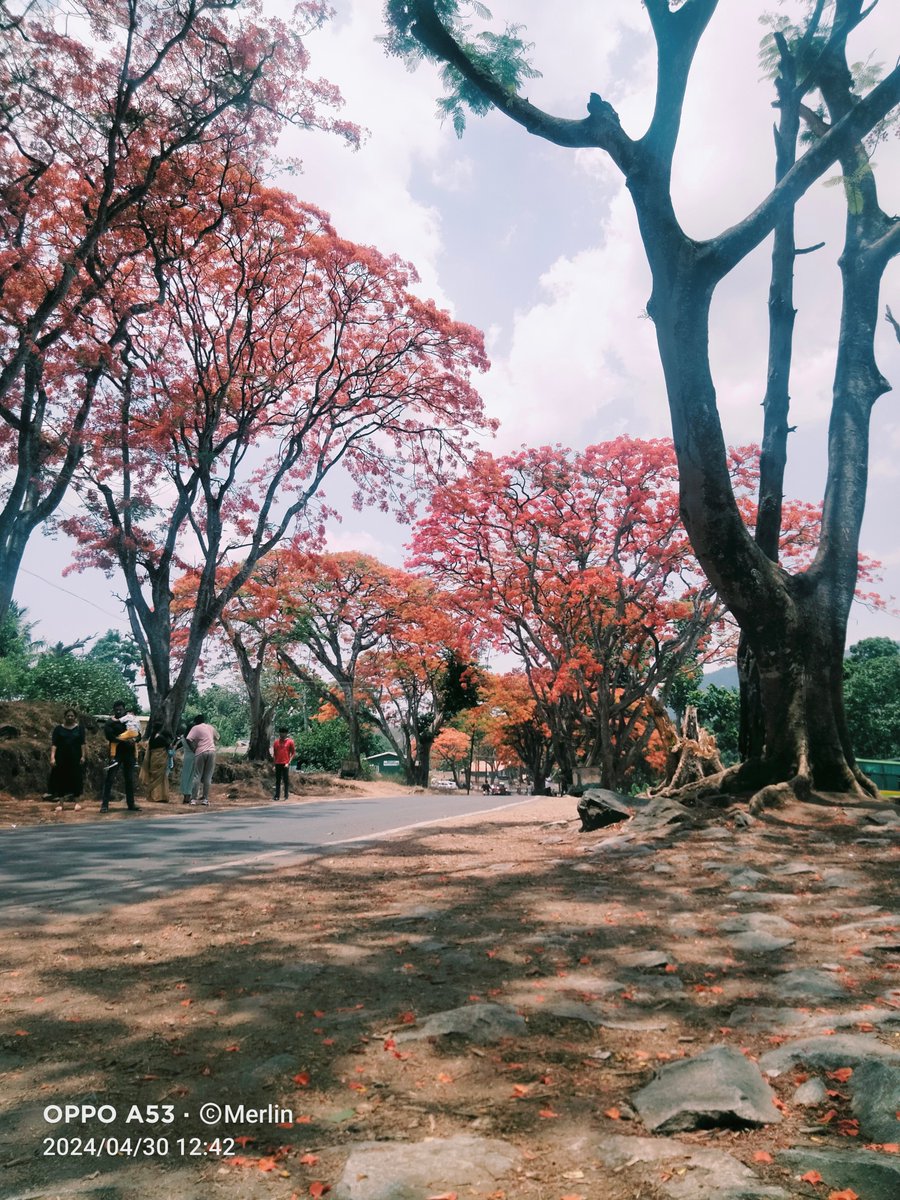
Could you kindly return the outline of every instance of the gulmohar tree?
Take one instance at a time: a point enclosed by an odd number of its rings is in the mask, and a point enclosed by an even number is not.
[[[28,537],[55,514],[82,460],[95,402],[131,321],[163,301],[170,250],[157,239],[155,213],[162,209],[181,210],[189,197],[205,196],[207,227],[215,225],[220,181],[236,154],[252,159],[272,148],[283,123],[329,128],[355,141],[356,128],[320,114],[340,100],[333,85],[309,77],[302,35],[324,21],[328,9],[316,2],[301,3],[290,21],[263,20],[258,0],[127,0],[73,0],[65,5],[0,2],[0,471],[0,618],[7,611]]]
[[[327,475],[340,467],[356,483],[356,500],[408,512],[419,481],[438,478],[471,447],[473,434],[488,423],[469,376],[487,366],[479,333],[410,292],[417,278],[410,265],[339,238],[322,212],[262,183],[237,163],[213,229],[201,242],[180,235],[204,216],[189,205],[159,214],[158,236],[173,244],[166,302],[130,322],[93,415],[90,438],[79,471],[79,488],[88,510],[64,524],[80,544],[75,561],[124,576],[132,633],[141,650],[151,714],[172,729],[178,723],[207,635],[260,562],[291,534],[319,533],[325,510],[318,494]],[[191,570],[195,584],[190,610],[176,639],[172,589],[179,574]]]
[[[796,130],[780,130],[788,152],[779,158],[775,185],[750,214],[715,237],[698,242],[682,229],[672,198],[672,169],[691,64],[719,0],[643,0],[657,47],[656,107],[642,136],[629,136],[612,105],[591,91],[585,118],[566,119],[541,110],[521,94],[521,82],[534,74],[516,26],[499,35],[473,33],[457,0],[388,0],[386,48],[409,61],[424,57],[440,66],[449,93],[441,104],[460,130],[466,108],[478,113],[496,109],[529,132],[560,146],[603,150],[622,174],[633,202],[653,282],[647,311],[654,324],[665,380],[678,465],[681,515],[701,567],[738,623],[757,670],[763,735],[753,757],[704,785],[710,790],[759,790],[761,802],[791,790],[803,796],[812,788],[869,795],[875,788],[857,767],[843,705],[843,654],[848,616],[856,585],[860,528],[865,504],[870,413],[876,400],[890,387],[875,363],[874,343],[881,280],[888,261],[900,250],[900,221],[882,211],[865,141],[900,103],[900,66],[859,95],[847,59],[847,39],[868,13],[861,0],[815,0],[803,28],[780,27],[777,41],[776,106],[801,105],[813,141],[795,162]],[[828,442],[827,474],[819,546],[810,565],[790,571],[776,561],[784,464],[789,430],[786,387],[777,386],[767,398],[760,534],[751,532],[735,499],[709,355],[709,312],[717,285],[789,217],[803,194],[834,163],[839,161],[847,199],[845,242],[840,260],[842,301]],[[773,325],[786,340],[779,364],[789,368],[792,318],[776,288],[772,301],[784,310]],[[792,265],[794,246],[782,239],[780,247]]]

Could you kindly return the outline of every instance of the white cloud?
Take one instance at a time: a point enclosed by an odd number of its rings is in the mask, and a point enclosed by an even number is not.
[[[438,164],[431,173],[431,180],[434,185],[448,192],[457,192],[468,190],[471,186],[475,176],[475,165],[473,160],[468,157],[458,155],[448,161]]]
[[[437,262],[442,249],[441,216],[435,208],[414,198],[409,187],[415,165],[421,161],[438,165],[461,157],[453,131],[434,119],[435,86],[427,71],[409,73],[394,59],[388,59],[376,39],[383,31],[381,5],[361,0],[347,0],[339,5],[336,18],[307,39],[312,75],[325,77],[338,85],[346,103],[341,115],[369,130],[361,150],[352,153],[335,136],[290,132],[283,140],[282,153],[299,155],[303,163],[303,174],[282,182],[300,195],[329,211],[340,235],[411,261],[422,278],[421,291],[449,308],[451,303],[441,289]],[[270,7],[284,11],[293,6],[286,0],[272,0]]]

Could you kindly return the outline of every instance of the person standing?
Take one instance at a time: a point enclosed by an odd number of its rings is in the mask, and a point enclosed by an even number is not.
[[[206,722],[205,715],[199,714],[195,717],[193,726],[185,737],[194,752],[194,764],[192,782],[191,804],[196,806],[199,796],[201,805],[209,806],[209,793],[215,765],[215,754],[218,735],[214,727]]]
[[[180,778],[180,789],[182,796],[182,803],[187,806],[191,803],[193,783],[194,757],[194,751],[187,739],[187,735],[195,724],[197,718],[193,718],[183,729],[178,740],[178,745],[183,754]]]
[[[295,753],[295,743],[289,735],[288,727],[280,727],[278,731],[279,737],[273,742],[273,758],[275,766],[275,783],[274,800],[279,801],[282,784],[285,800],[289,799],[289,767]]]
[[[70,708],[64,711],[62,723],[54,727],[51,736],[50,763],[51,768],[47,796],[53,798],[63,797],[78,798],[83,792],[83,769],[86,757],[84,728],[78,720],[76,711]]]
[[[169,759],[169,747],[172,739],[168,729],[164,725],[154,724],[148,732],[147,748],[141,768],[140,779],[149,802],[169,803],[168,781]]]
[[[114,777],[118,774],[125,792],[127,808],[131,811],[139,810],[134,801],[134,771],[136,760],[136,744],[140,737],[139,724],[133,714],[127,713],[125,704],[118,700],[113,707],[113,717],[103,725],[104,735],[109,745],[109,758],[102,791],[100,813],[108,812]]]

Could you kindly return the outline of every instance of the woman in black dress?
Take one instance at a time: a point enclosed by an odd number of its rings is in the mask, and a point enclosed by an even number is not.
[[[63,715],[63,721],[54,728],[51,736],[49,794],[53,798],[66,796],[77,797],[83,793],[83,768],[85,760],[85,733],[74,709],[69,708]]]

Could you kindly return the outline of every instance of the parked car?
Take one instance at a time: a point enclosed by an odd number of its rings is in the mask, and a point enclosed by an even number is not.
[[[431,786],[432,790],[448,791],[454,791],[458,790],[458,784],[453,780],[447,780],[446,779],[432,781]]]

